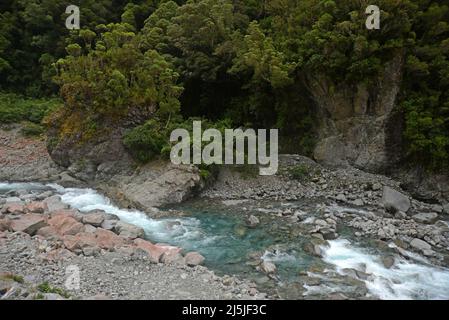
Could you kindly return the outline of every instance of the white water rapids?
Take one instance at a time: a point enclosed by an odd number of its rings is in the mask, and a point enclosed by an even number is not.
[[[369,276],[364,280],[369,291],[370,295],[383,299],[449,299],[449,270],[428,264],[424,258],[419,261],[406,259],[396,254],[395,263],[392,268],[388,269],[382,264],[381,257],[371,253],[367,250],[351,244],[347,239],[329,241],[330,247],[323,247],[324,255],[323,260],[334,267],[338,273],[343,273],[343,269],[350,268],[366,272]],[[175,242],[180,245],[185,244],[191,248],[200,247],[209,242],[220,242],[220,235],[206,233],[199,219],[186,217],[167,219],[151,219],[145,213],[138,211],[121,209],[112,204],[110,200],[92,189],[85,189],[65,188],[52,184],[46,186],[38,184],[19,184],[0,183],[0,191],[7,189],[38,189],[48,187],[55,189],[61,196],[62,201],[83,212],[99,209],[118,216],[123,221],[142,227],[148,235],[160,242]],[[296,259],[281,252],[274,255],[267,252],[263,258],[275,262],[286,259]]]

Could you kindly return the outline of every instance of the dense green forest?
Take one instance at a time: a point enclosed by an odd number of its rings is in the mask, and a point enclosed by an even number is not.
[[[292,150],[310,155],[315,142],[317,117],[306,80],[309,74],[322,74],[347,85],[373,82],[386,63],[399,53],[404,56],[405,66],[398,104],[405,122],[404,135],[407,160],[438,169],[449,165],[449,7],[446,0],[334,0],[190,0],[186,1],[146,0],[2,0],[0,7],[0,121],[6,122],[20,119],[59,126],[63,135],[82,131],[83,139],[88,139],[107,127],[122,126],[130,130],[123,141],[136,156],[146,161],[145,149],[151,149],[153,153],[163,153],[166,148],[166,132],[192,117],[201,117],[210,121],[255,128],[280,128],[282,140]],[[14,96],[22,106],[29,99],[48,99],[57,96],[62,98],[63,106],[57,108],[53,99],[48,110],[42,110],[37,117],[30,119],[28,113],[14,107]],[[66,7],[70,4],[79,5],[81,12],[81,31],[65,29]],[[365,27],[366,16],[365,9],[370,3],[381,7],[381,29],[373,31]],[[24,115],[15,114],[17,109]]]

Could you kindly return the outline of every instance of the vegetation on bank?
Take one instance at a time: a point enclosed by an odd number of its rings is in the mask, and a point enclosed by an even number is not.
[[[381,30],[373,32],[365,29],[366,7],[358,0],[272,0],[264,1],[242,0],[148,0],[120,1],[112,0],[80,1],[82,31],[69,31],[64,27],[66,2],[62,0],[6,0],[0,6],[0,89],[44,98],[59,91],[65,107],[50,113],[48,123],[57,127],[61,136],[81,135],[81,142],[95,137],[102,131],[118,126],[126,128],[124,143],[137,160],[142,162],[167,153],[169,129],[185,125],[184,119],[199,117],[213,122],[230,121],[237,127],[280,128],[281,142],[285,150],[310,154],[315,144],[315,131],[319,121],[310,88],[310,78],[330,79],[351,91],[360,83],[370,86],[376,82],[385,65],[398,55],[403,57],[405,68],[398,105],[405,117],[404,135],[408,160],[436,169],[449,166],[449,7],[445,0],[380,0],[376,3],[382,10]],[[25,120],[38,124],[27,115],[17,115],[4,106],[2,94],[0,121]]]

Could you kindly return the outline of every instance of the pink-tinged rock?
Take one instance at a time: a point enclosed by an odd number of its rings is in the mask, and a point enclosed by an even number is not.
[[[50,240],[55,240],[60,239],[60,236],[57,231],[53,226],[47,226],[42,228],[37,231],[37,235]]]
[[[200,254],[196,252],[190,252],[185,255],[185,261],[187,265],[192,266],[200,265],[204,262],[205,258]]]
[[[12,220],[11,223],[11,229],[15,232],[24,232],[30,235],[34,235],[39,229],[44,227],[47,226],[46,218],[41,215],[35,214],[26,214],[21,216],[20,217],[20,218],[16,220]]]
[[[161,262],[165,264],[185,264],[185,260],[181,253],[181,249],[180,248],[176,248],[176,249],[165,251],[161,257]]]
[[[3,208],[1,212],[15,214],[20,214],[24,213],[25,208],[23,204],[17,203],[6,203]]]
[[[60,215],[64,215],[69,216],[73,218],[78,222],[82,222],[83,214],[78,211],[79,210],[73,209],[60,209],[62,210],[55,211],[51,213],[51,217],[55,217]]]
[[[97,246],[103,249],[109,250],[111,251],[116,249],[124,245],[125,244],[125,240],[111,231],[99,228],[95,231]]]
[[[0,219],[0,229],[1,233],[3,231],[10,231],[11,229],[11,220],[7,218],[2,218],[4,219]]]
[[[28,204],[27,204],[25,208],[26,213],[27,212],[34,213],[39,213],[41,214],[49,210],[48,209],[46,202],[32,202]]]
[[[91,233],[86,233],[82,232],[75,235],[68,235],[64,236],[63,241],[65,246],[68,250],[73,251],[78,249],[82,249],[88,247],[96,247],[97,245],[97,240],[96,235],[95,235]]]
[[[84,225],[76,220],[71,216],[67,215],[68,214],[58,213],[60,214],[53,215],[51,219],[48,220],[48,224],[54,227],[59,234],[63,236],[66,235],[74,235],[83,231],[84,231]]]
[[[138,238],[134,240],[134,243],[138,248],[142,249],[147,252],[150,258],[150,262],[157,263],[161,262],[162,255],[167,252],[173,251],[174,253],[172,254],[180,253],[181,249],[176,247],[170,246],[161,246],[155,245],[148,241]]]

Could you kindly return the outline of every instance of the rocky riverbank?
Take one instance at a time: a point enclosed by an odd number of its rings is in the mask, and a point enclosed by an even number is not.
[[[171,299],[261,299],[266,296],[259,293],[254,284],[233,278],[224,278],[216,276],[213,272],[201,266],[204,260],[200,254],[193,252],[184,253],[181,248],[163,244],[154,244],[144,239],[143,229],[119,220],[116,216],[99,211],[82,213],[61,202],[60,197],[49,190],[41,193],[19,190],[10,192],[0,197],[0,294],[4,299]],[[74,266],[80,271],[79,287],[72,290],[66,288],[69,268]]]

